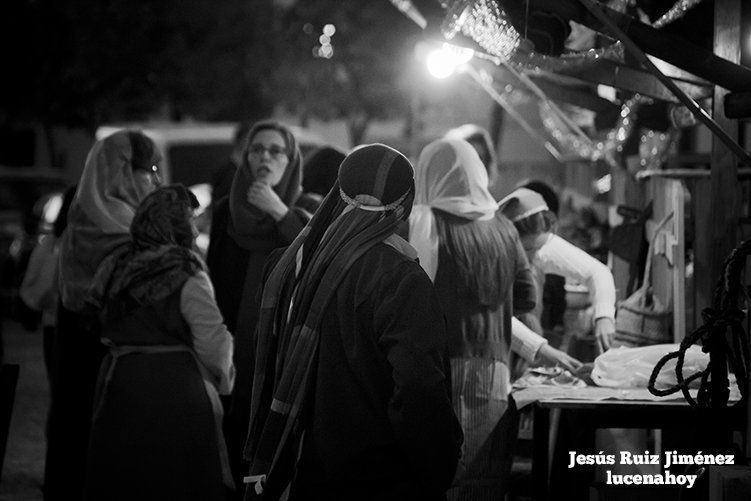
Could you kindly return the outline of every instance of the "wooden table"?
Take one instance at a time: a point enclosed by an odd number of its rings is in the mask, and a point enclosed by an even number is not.
[[[549,499],[551,466],[550,419],[551,411],[558,409],[562,412],[570,413],[578,426],[594,433],[595,429],[616,428],[689,430],[709,423],[721,423],[721,434],[745,429],[745,412],[741,407],[720,409],[699,409],[691,407],[683,400],[586,400],[586,388],[582,388],[577,390],[582,398],[556,398],[542,399],[533,403],[533,451],[532,474],[535,488],[534,499],[539,500]],[[586,454],[596,454],[600,451],[577,451]],[[602,398],[602,389],[597,389],[598,398]],[[615,396],[619,390],[613,390]]]

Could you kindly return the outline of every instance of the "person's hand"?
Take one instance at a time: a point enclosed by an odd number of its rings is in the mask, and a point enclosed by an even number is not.
[[[536,359],[546,365],[559,365],[573,373],[574,371],[583,365],[580,361],[572,357],[564,352],[553,347],[546,343],[539,348]]]
[[[605,317],[601,317],[595,320],[594,332],[596,341],[596,345],[597,355],[601,354],[611,348],[611,347],[615,333],[615,327],[613,319]]]
[[[287,213],[289,209],[279,197],[269,184],[259,181],[255,181],[250,187],[247,194],[247,201],[272,217],[276,221],[281,220]]]

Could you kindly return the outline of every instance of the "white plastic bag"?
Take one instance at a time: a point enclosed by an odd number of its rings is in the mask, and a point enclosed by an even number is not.
[[[655,366],[661,358],[667,354],[678,350],[679,344],[659,344],[649,346],[633,348],[620,347],[610,349],[595,359],[591,377],[594,382],[599,386],[621,388],[636,388],[647,387],[649,379]],[[709,355],[702,352],[701,346],[693,345],[686,350],[683,372],[685,378],[706,369],[709,361]],[[676,359],[671,359],[662,369],[656,380],[656,388],[666,388],[678,384],[675,372]],[[699,380],[693,381],[698,386]]]

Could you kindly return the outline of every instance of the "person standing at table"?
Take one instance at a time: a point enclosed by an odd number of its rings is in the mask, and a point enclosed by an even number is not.
[[[290,244],[309,220],[311,214],[296,205],[301,193],[302,161],[296,138],[286,126],[273,121],[255,123],[246,136],[241,165],[236,170],[229,195],[218,201],[214,211],[207,258],[209,273],[216,292],[217,303],[227,326],[235,340],[234,363],[237,373],[234,390],[229,400],[225,422],[225,434],[235,482],[240,484],[243,469],[241,446],[246,436],[254,358],[254,335],[258,314],[255,298],[261,282],[263,265],[271,251]]]
[[[450,500],[502,499],[508,489],[518,425],[518,414],[510,394],[511,387],[509,362],[512,340],[512,315],[531,310],[535,304],[534,282],[519,237],[511,222],[497,212],[497,204],[489,192],[487,173],[477,153],[468,142],[460,139],[442,139],[429,144],[420,154],[416,168],[416,189],[415,208],[410,218],[409,233],[410,242],[417,249],[420,263],[434,282],[447,320],[453,404],[465,434],[465,444],[459,473],[448,495]]]
[[[129,227],[136,209],[140,202],[160,184],[159,167],[162,157],[152,140],[139,131],[121,130],[96,142],[90,151],[68,215],[68,225],[60,239],[59,284],[60,300],[52,363],[54,370],[48,426],[44,492],[45,500],[68,500],[81,498],[94,392],[98,369],[105,351],[100,342],[100,328],[96,311],[87,306],[85,299],[94,274],[102,260],[130,242]]]
[[[541,194],[526,188],[519,188],[499,202],[500,209],[514,224],[519,233],[524,249],[531,263],[543,273],[550,273],[574,279],[587,285],[594,309],[594,350],[598,354],[610,349],[615,331],[615,288],[613,276],[609,269],[595,258],[553,233],[557,217],[550,211]]]

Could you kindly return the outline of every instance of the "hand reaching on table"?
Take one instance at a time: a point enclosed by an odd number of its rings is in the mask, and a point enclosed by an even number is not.
[[[594,329],[597,355],[599,355],[611,348],[611,347],[615,333],[615,327],[613,319],[606,317],[602,317],[597,319],[596,318]]]
[[[568,370],[573,373],[577,369],[583,365],[580,361],[562,351],[555,348],[546,343],[541,346],[537,354],[536,360],[546,365],[558,365]]]

